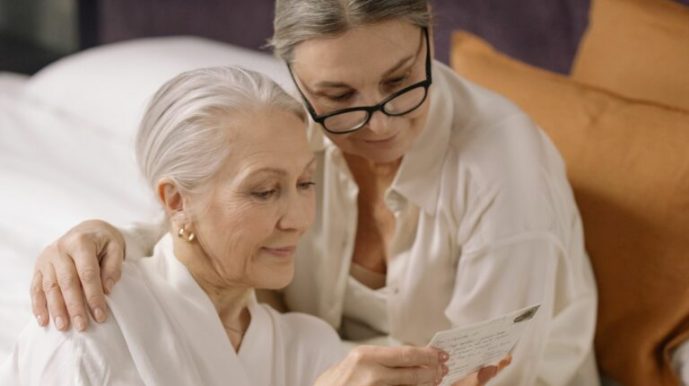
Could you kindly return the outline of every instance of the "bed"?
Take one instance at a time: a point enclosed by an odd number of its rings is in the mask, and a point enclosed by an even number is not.
[[[0,214],[0,350],[0,362],[7,356],[18,333],[31,318],[28,290],[34,260],[42,248],[75,224],[87,218],[102,218],[120,226],[157,216],[159,209],[139,176],[133,156],[133,138],[139,117],[148,98],[165,80],[182,71],[203,66],[237,64],[267,73],[288,89],[292,88],[285,66],[266,52],[264,45],[271,33],[272,1],[243,0],[239,1],[207,0],[192,4],[183,0],[85,0],[80,2],[80,30],[83,51],[51,64],[32,77],[0,72],[0,199],[3,204]],[[482,0],[433,0],[432,4],[437,26],[434,36],[437,58],[449,63],[451,35],[454,30],[463,29],[479,35],[497,49],[525,63],[560,74],[569,74],[581,38],[588,25],[589,0],[562,0],[546,2],[531,0],[510,3]]]

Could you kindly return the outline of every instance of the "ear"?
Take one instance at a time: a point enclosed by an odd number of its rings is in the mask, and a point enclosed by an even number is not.
[[[168,217],[169,218],[174,219],[175,217],[184,216],[185,212],[185,201],[181,191],[175,181],[169,178],[163,178],[158,182],[156,191],[159,199]]]

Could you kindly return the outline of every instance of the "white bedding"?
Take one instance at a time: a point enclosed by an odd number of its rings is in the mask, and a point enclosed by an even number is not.
[[[22,87],[5,87],[0,76],[0,201],[2,205],[0,212],[0,333],[0,363],[8,353],[17,335],[31,317],[28,289],[34,260],[42,248],[70,227],[86,218],[103,218],[122,224],[147,218],[146,213],[156,214],[156,208],[138,174],[129,137],[117,138],[97,130],[74,117],[56,112],[47,107],[24,96]]]

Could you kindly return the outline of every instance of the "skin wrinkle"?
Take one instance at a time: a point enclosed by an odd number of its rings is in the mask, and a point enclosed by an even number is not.
[[[197,236],[191,244],[182,238],[174,238],[175,255],[185,266],[213,303],[235,347],[239,346],[241,339],[236,332],[245,330],[251,320],[246,306],[253,289],[281,289],[291,281],[294,273],[294,256],[276,256],[264,248],[296,247],[300,237],[313,221],[315,213],[315,193],[309,183],[314,172],[315,160],[307,141],[304,121],[293,113],[274,108],[262,108],[234,114],[233,124],[225,126],[231,134],[233,148],[210,183],[210,189],[203,195],[185,196],[179,189],[174,192],[183,199],[184,207],[178,210],[183,213],[186,208],[193,208],[197,201],[204,201],[206,209],[194,216],[193,212],[180,217],[173,216],[172,232],[183,225]],[[179,199],[171,195],[162,199],[171,211]],[[275,189],[276,193],[264,199],[256,196],[266,190]],[[173,220],[186,219],[186,223]]]

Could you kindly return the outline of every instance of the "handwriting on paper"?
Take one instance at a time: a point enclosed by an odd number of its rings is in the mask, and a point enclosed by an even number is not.
[[[429,346],[436,347],[448,353],[450,357],[447,363],[449,371],[441,386],[449,385],[480,369],[481,367],[497,363],[511,352],[516,345],[524,329],[536,313],[540,305],[533,305],[498,317],[484,322],[465,327],[458,327],[451,329],[437,332],[430,341]]]

